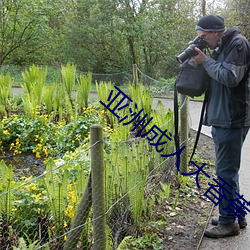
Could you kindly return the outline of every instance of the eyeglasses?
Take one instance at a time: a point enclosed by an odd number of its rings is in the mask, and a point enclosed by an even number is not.
[[[215,33],[213,32],[207,32],[199,36],[200,38],[205,39],[206,38],[208,34]]]

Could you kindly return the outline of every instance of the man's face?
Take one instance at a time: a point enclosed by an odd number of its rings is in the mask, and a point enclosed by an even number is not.
[[[209,48],[211,49],[215,49],[218,45],[219,39],[220,41],[221,33],[222,32],[208,32],[201,30],[197,30],[196,32],[198,36],[202,38],[207,43]]]

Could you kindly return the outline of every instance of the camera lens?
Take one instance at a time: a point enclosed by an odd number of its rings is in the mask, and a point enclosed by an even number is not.
[[[198,54],[195,50],[196,45],[195,44],[191,44],[189,47],[184,50],[181,54],[177,56],[177,60],[179,63],[183,63],[185,61],[189,58],[194,56]]]
[[[192,42],[181,54],[176,57],[178,62],[181,63],[182,63],[187,60],[187,59],[196,55],[198,55],[199,54],[195,51],[195,47],[199,48],[201,50],[205,49],[208,45],[207,44],[201,37],[197,36]]]

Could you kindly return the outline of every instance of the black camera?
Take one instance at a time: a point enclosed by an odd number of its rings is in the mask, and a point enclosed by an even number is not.
[[[189,58],[199,54],[195,51],[195,47],[200,48],[198,49],[202,50],[206,48],[207,48],[207,44],[201,37],[197,36],[190,44],[181,54],[177,56],[177,59],[179,63],[182,63]]]

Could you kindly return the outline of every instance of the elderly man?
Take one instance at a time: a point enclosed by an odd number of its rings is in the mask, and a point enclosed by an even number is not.
[[[215,226],[205,231],[206,237],[218,238],[235,235],[239,235],[239,228],[245,228],[247,224],[244,213],[234,210],[234,213],[229,211],[230,204],[230,200],[235,199],[239,199],[239,205],[242,201],[239,196],[239,174],[242,146],[249,129],[250,123],[250,81],[249,76],[250,66],[250,48],[249,43],[237,27],[232,27],[227,30],[225,29],[224,20],[221,16],[208,15],[201,18],[198,22],[195,28],[197,35],[204,39],[208,46],[213,52],[211,57],[207,56],[201,50],[195,48],[199,55],[192,57],[196,62],[203,65],[211,79],[208,90],[208,99],[204,121],[204,125],[212,126],[212,135],[215,146],[216,158],[216,171],[217,177],[221,177],[220,184],[229,191],[227,192],[220,189],[220,194],[222,199],[219,205],[219,219],[212,219],[212,222]]]

